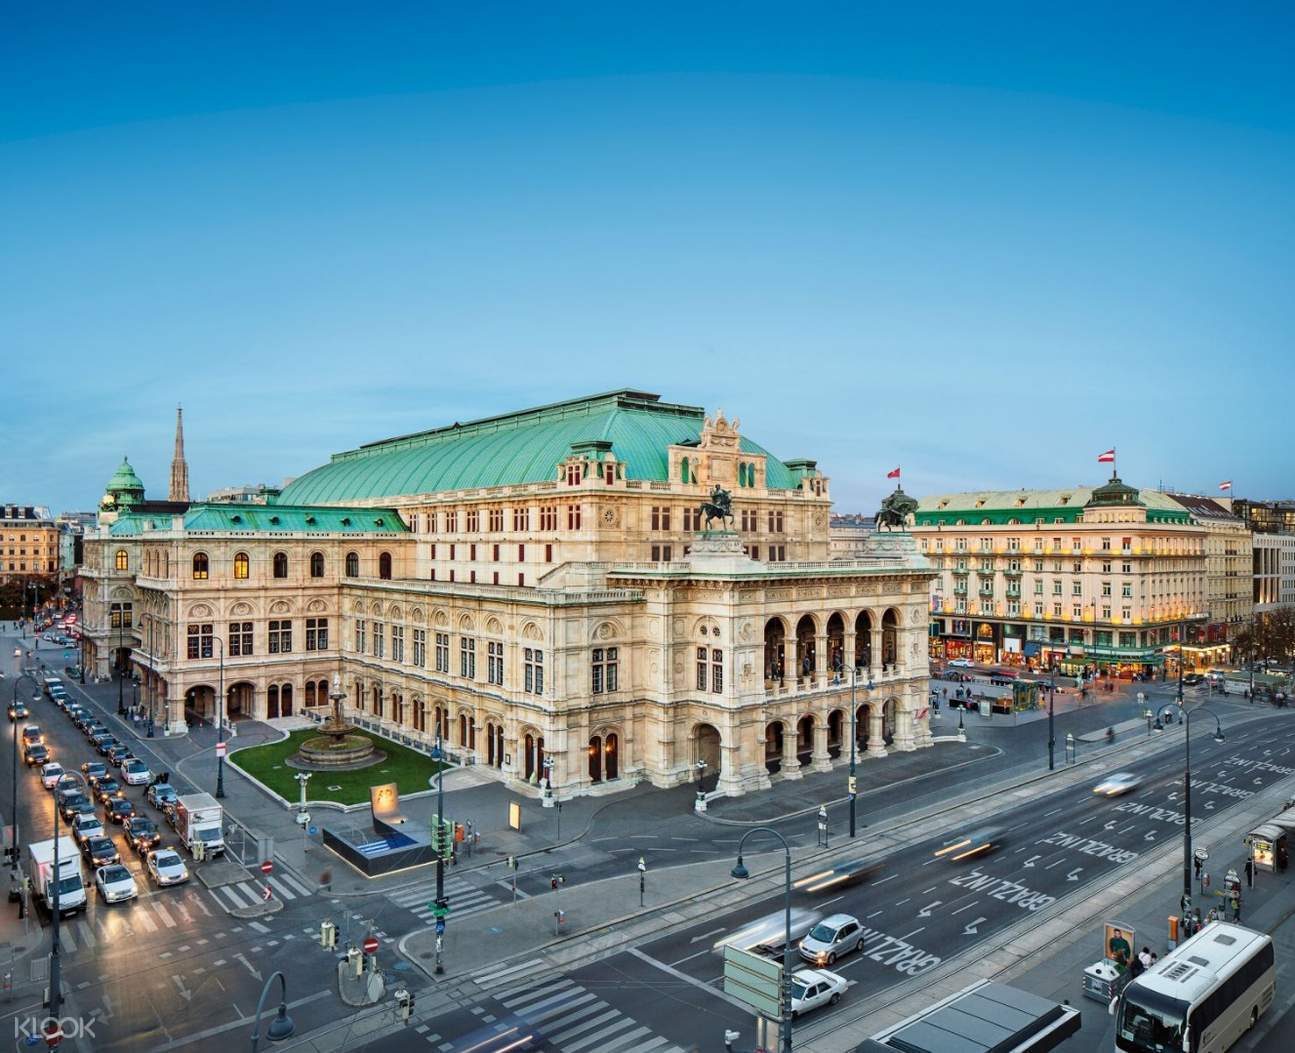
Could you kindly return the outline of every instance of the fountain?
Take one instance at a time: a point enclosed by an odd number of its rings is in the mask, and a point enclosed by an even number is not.
[[[352,770],[367,767],[384,760],[386,755],[374,747],[373,741],[343,720],[341,704],[345,696],[341,689],[340,675],[334,673],[330,698],[333,703],[333,712],[320,729],[323,734],[305,740],[297,753],[287,760],[292,767],[311,769]]]

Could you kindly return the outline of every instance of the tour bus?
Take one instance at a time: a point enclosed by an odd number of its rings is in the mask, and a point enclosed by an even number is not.
[[[1116,1010],[1115,1049],[1132,1053],[1222,1053],[1230,1048],[1273,1003],[1275,983],[1275,958],[1272,940],[1266,935],[1232,923],[1213,922],[1123,987]]]

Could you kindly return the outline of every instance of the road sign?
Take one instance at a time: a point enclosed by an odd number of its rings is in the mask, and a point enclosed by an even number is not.
[[[430,909],[435,917],[440,918],[446,917],[450,911],[448,904],[443,906],[434,901],[428,904],[428,909]]]
[[[370,935],[365,938],[362,945],[363,950],[365,954],[372,955],[376,954],[379,948],[379,942],[377,937]]]
[[[435,931],[437,935],[443,935],[445,932],[446,924],[443,918],[437,918],[435,925]]]
[[[311,836],[316,836],[318,833],[318,827],[314,825],[309,825],[307,833]]]
[[[309,812],[299,812],[297,815],[295,820],[298,825],[307,826],[310,822],[311,817]]]
[[[272,873],[273,867],[273,862],[269,858],[260,863],[259,869],[263,874],[268,875]]]
[[[266,885],[263,890],[262,895],[262,899],[267,902],[272,898],[272,890],[270,886]]]
[[[1203,861],[1207,860],[1209,857],[1207,848],[1203,847],[1198,847],[1193,851],[1194,858]]]
[[[227,753],[227,745],[223,742],[218,742],[216,745],[216,756],[221,759],[225,758]]]
[[[42,1031],[42,1035],[48,1048],[54,1048],[59,1046],[64,1036],[60,1024],[56,1021],[50,1020]]]
[[[782,978],[783,968],[781,963],[730,945],[724,945],[724,987],[725,993],[750,1006],[757,1012],[774,1019],[782,1019]]]

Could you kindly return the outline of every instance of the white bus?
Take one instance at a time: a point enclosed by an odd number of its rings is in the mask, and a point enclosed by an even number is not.
[[[1233,924],[1215,921],[1124,987],[1116,1011],[1115,1048],[1130,1053],[1222,1053],[1231,1047],[1273,1003],[1275,985],[1275,957],[1272,941],[1267,935]]]

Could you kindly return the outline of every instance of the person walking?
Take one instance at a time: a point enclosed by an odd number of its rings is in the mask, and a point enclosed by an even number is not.
[[[1254,884],[1254,864],[1252,858],[1247,858],[1244,866],[1247,885],[1248,888],[1253,888]]]
[[[1152,962],[1151,953],[1148,947],[1144,946],[1138,954],[1137,958],[1143,970],[1149,968]]]

